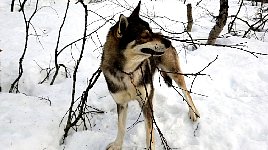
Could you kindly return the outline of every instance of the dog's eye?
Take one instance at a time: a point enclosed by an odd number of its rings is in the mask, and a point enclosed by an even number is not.
[[[151,33],[147,30],[145,30],[141,35],[142,40],[143,39],[147,39],[151,37],[150,34]]]
[[[136,42],[140,44],[142,44],[152,40],[152,36],[150,32],[151,31],[146,30],[144,31],[141,33],[140,32],[140,36],[137,37]]]

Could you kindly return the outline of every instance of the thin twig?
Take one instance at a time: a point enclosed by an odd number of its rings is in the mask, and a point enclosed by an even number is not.
[[[50,85],[54,85],[53,84],[58,74],[60,67],[59,63],[58,65],[58,59],[59,53],[58,51],[59,43],[61,35],[62,29],[64,25],[67,15],[70,3],[70,0],[68,0],[67,3],[65,12],[62,23],[59,30],[58,35],[56,46],[54,55],[55,59],[54,57],[55,61],[55,70],[56,68],[54,75],[50,84]]]
[[[19,93],[19,86],[18,88],[20,79],[22,77],[23,71],[23,61],[27,50],[29,37],[29,33],[30,23],[32,19],[36,13],[37,12],[38,4],[39,0],[37,0],[36,3],[35,8],[32,14],[27,21],[26,15],[24,9],[22,9],[23,19],[24,17],[25,29],[25,40],[24,49],[22,54],[19,60],[19,74],[17,78],[15,80],[11,85],[9,92],[9,93],[16,92],[14,93]],[[21,7],[22,5],[22,4],[20,0],[19,1]]]

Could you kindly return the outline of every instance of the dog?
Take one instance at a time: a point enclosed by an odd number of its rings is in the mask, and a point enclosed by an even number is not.
[[[155,150],[155,145],[153,123],[153,104],[152,102],[154,93],[153,78],[154,73],[159,69],[163,78],[168,85],[171,85],[172,78],[181,88],[185,99],[189,107],[189,116],[192,121],[196,121],[200,115],[193,102],[189,92],[186,87],[184,77],[180,68],[178,55],[175,48],[171,44],[171,42],[159,33],[154,33],[147,22],[141,19],[139,15],[141,0],[128,18],[121,14],[119,20],[115,25],[111,27],[106,38],[106,41],[103,48],[102,58],[100,67],[106,80],[108,89],[117,105],[118,121],[118,130],[116,139],[105,148],[108,150],[121,150],[125,133],[125,129],[127,114],[128,102],[132,100],[138,100],[140,106],[143,112],[144,119],[146,130],[146,143],[147,149]]]

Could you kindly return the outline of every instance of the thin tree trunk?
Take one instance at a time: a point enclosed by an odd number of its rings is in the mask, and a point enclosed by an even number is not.
[[[208,39],[207,44],[213,44],[211,45],[215,44],[217,38],[223,29],[226,23],[228,15],[228,0],[220,0],[220,5],[219,16],[217,17],[216,24],[212,29],[209,34],[209,35]]]
[[[187,27],[187,32],[191,32],[192,30],[193,21],[192,14],[192,8],[191,4],[187,4],[187,18],[188,22]]]

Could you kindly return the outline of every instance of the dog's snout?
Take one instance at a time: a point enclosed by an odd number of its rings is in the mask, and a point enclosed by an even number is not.
[[[163,37],[162,42],[165,46],[167,48],[169,48],[171,45],[171,41],[168,40],[164,38]]]

